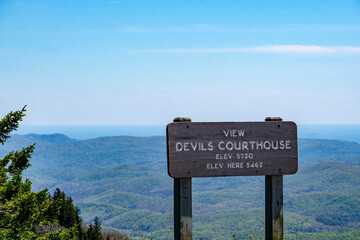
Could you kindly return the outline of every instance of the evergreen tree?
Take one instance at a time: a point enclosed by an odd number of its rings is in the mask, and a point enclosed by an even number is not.
[[[90,221],[89,227],[86,234],[87,238],[87,240],[100,240],[104,239],[102,237],[101,229],[101,224],[98,217],[96,216],[94,220],[94,224],[91,222]]]
[[[68,196],[58,188],[57,188],[54,193],[53,195],[53,199],[61,202],[61,206],[60,208],[58,220],[60,225],[67,228],[75,227],[77,231],[77,239],[79,240],[83,240],[85,236],[84,237],[84,232],[82,228],[82,220],[80,216],[80,209],[75,206],[71,197]]]
[[[30,239],[36,237],[35,226],[39,224],[49,224],[57,219],[59,207],[59,202],[54,200],[49,197],[50,195],[47,189],[37,192],[31,192],[31,182],[28,178],[23,182],[22,175],[23,171],[30,166],[29,160],[35,148],[35,143],[18,151],[13,151],[0,160],[0,239]],[[0,122],[0,142],[3,146],[10,135],[11,132],[19,127],[19,123],[25,115],[25,106],[22,110],[8,113]]]
[[[96,216],[94,220],[94,238],[95,236],[94,240],[102,240],[101,232],[102,228],[101,229],[101,224],[98,217]]]
[[[61,203],[60,206],[59,212],[58,221],[60,225],[65,227],[69,227],[71,226],[67,226],[65,220],[65,214],[66,196],[64,192],[60,192],[62,191],[58,188],[57,188],[54,193],[53,195],[53,199]]]
[[[52,198],[47,189],[37,192],[31,192],[31,182],[28,178],[23,181],[22,176],[23,171],[30,166],[29,160],[35,148],[35,143],[18,151],[13,151],[0,160],[0,239],[11,240],[34,239],[38,236],[35,231],[35,226],[40,225],[47,225],[58,220],[59,224],[67,229],[49,233],[42,237],[36,239],[41,240],[102,240],[101,225],[98,217],[95,217],[93,225],[91,222],[89,227],[85,234],[82,228],[82,220],[80,217],[80,209],[74,206],[72,198],[68,196],[57,187]],[[0,120],[0,142],[3,146],[9,137],[10,139],[10,133],[19,127],[19,123],[25,115],[26,110],[25,106],[22,110],[8,113],[4,118]]]
[[[82,220],[80,216],[80,209],[77,207],[75,207],[75,219],[77,234],[77,239],[80,240],[85,240],[85,235],[84,231],[82,227]]]
[[[93,230],[94,232],[92,222],[90,222],[89,226],[86,233],[86,239],[89,240],[93,240]]]

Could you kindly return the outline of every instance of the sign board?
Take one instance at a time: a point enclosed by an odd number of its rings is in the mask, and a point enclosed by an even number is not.
[[[168,173],[173,178],[211,177],[224,176],[279,175],[293,174],[298,171],[297,125],[293,122],[282,121],[272,122],[177,122],[168,124],[167,131]]]

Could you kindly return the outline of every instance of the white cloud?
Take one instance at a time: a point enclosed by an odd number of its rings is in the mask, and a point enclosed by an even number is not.
[[[328,47],[312,45],[276,45],[274,46],[255,47],[251,48],[245,49],[245,51],[254,52],[261,52],[282,53],[313,53],[317,54],[328,53],[360,53],[360,47],[354,46],[342,46]]]
[[[336,53],[345,54],[360,54],[360,46],[336,46],[328,47],[324,46],[308,45],[271,45],[269,46],[263,46],[240,48],[187,48],[165,49],[146,50],[140,51],[135,51],[137,52],[160,53],[174,53],[172,54],[181,53],[217,53],[273,53],[292,54],[296,53],[311,54],[338,54]]]

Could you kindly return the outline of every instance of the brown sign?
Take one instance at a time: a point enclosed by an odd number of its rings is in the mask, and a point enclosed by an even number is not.
[[[208,122],[203,123],[197,122],[177,122],[168,124],[167,131],[168,171],[169,175],[174,178],[206,177],[227,176],[275,175],[295,174],[298,169],[297,127],[294,122],[279,121],[277,122]]]

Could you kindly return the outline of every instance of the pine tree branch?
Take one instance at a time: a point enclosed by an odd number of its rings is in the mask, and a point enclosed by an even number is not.
[[[10,136],[10,133],[15,130],[19,127],[19,123],[25,115],[26,109],[26,105],[25,105],[22,110],[13,112],[11,112],[4,117],[4,118],[0,120],[0,143],[3,145]]]

